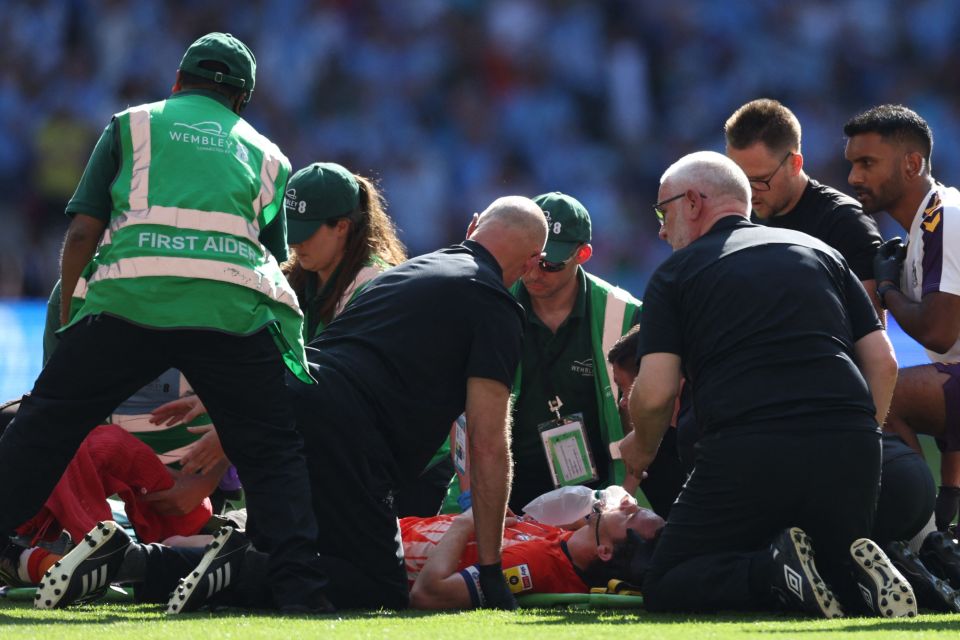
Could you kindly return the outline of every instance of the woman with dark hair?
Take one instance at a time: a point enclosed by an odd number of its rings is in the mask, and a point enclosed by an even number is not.
[[[293,250],[291,257],[281,266],[297,295],[304,314],[304,337],[307,342],[318,335],[377,274],[407,259],[405,249],[397,237],[393,221],[386,215],[384,200],[372,182],[334,163],[314,163],[293,174],[287,185],[285,204],[288,227],[288,243]]]

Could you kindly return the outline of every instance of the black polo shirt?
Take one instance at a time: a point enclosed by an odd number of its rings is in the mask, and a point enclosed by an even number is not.
[[[639,355],[661,352],[678,354],[692,390],[697,423],[705,438],[722,429],[877,429],[874,405],[866,382],[855,363],[853,345],[859,338],[882,328],[866,293],[841,256],[823,242],[801,233],[755,225],[737,215],[720,219],[708,233],[674,254],[657,269],[646,289]]]
[[[492,255],[480,244],[469,241],[406,261],[376,277],[310,345],[307,359],[336,369],[356,386],[378,413],[378,427],[405,478],[418,476],[442,443],[456,417],[465,410],[467,378],[489,378],[511,387],[521,354],[523,310],[502,283],[502,270]]]
[[[809,179],[800,199],[792,210],[784,214],[761,221],[765,226],[801,231],[821,240],[841,253],[860,281],[873,279],[873,257],[882,240],[876,221],[872,216],[863,213],[860,203],[853,198],[837,190]]]

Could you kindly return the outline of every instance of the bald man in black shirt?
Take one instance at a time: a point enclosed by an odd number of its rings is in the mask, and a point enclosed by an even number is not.
[[[637,474],[649,465],[670,419],[682,374],[690,385],[701,434],[696,467],[671,512],[644,585],[645,603],[649,609],[679,611],[764,608],[776,593],[784,603],[817,615],[834,618],[844,612],[814,566],[810,537],[824,574],[848,612],[856,611],[868,593],[871,613],[882,615],[916,615],[912,590],[870,539],[879,482],[880,444],[877,416],[886,414],[896,377],[896,363],[891,346],[862,286],[836,251],[806,234],[760,227],[748,222],[750,193],[746,175],[729,159],[711,151],[684,156],[663,175],[656,209],[663,222],[660,236],[676,251],[653,275],[646,291],[641,335],[640,370],[629,400],[634,430],[622,447],[625,463]],[[756,551],[773,538],[772,550]]]

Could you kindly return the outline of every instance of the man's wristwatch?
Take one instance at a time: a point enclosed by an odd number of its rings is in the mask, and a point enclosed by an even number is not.
[[[887,282],[880,285],[876,290],[876,294],[882,308],[887,310],[887,306],[884,300],[884,297],[886,293],[892,290],[900,291],[899,287],[895,283]]]

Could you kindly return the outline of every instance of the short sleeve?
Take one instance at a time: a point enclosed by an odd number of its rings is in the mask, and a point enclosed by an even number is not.
[[[112,120],[105,128],[95,146],[76,190],[66,207],[65,212],[71,217],[79,212],[104,221],[109,220],[113,206],[111,194],[111,186],[120,170],[120,144],[116,129],[116,121]]]
[[[921,222],[921,240],[923,244],[922,275],[922,294],[942,292],[960,296],[960,241],[960,209],[942,207],[925,217]]]
[[[845,289],[846,307],[852,330],[852,336],[854,343],[868,334],[883,328],[875,309],[862,284],[850,269],[844,267],[845,281]]]
[[[874,279],[873,272],[873,260],[876,250],[882,242],[882,238],[875,220],[870,216],[863,213],[858,206],[850,205],[845,205],[838,208],[834,213],[836,221],[829,238],[825,240],[828,244],[836,249],[844,256],[854,274],[862,281]]]
[[[667,261],[653,274],[643,297],[643,320],[641,324],[637,360],[649,353],[670,353],[682,355],[682,339],[678,291],[669,267],[671,262]]]
[[[480,284],[480,294],[474,296],[472,315],[473,325],[473,338],[471,342],[466,369],[466,378],[475,377],[491,379],[502,382],[508,388],[512,386],[521,355],[523,330],[522,317],[519,306],[506,292],[500,292]]]

